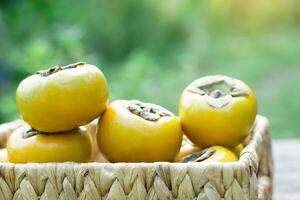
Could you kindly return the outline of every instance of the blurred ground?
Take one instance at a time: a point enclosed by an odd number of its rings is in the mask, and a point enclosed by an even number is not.
[[[274,196],[273,200],[300,200],[300,181],[299,183],[300,177],[300,161],[299,157],[300,147],[300,140],[274,140],[273,143],[273,150],[275,166]]]
[[[0,0],[0,123],[19,117],[15,103],[15,91],[18,84],[22,79],[38,70],[79,61],[85,61],[99,66],[106,76],[110,89],[110,99],[138,99],[159,104],[177,113],[178,98],[187,84],[197,78],[209,74],[225,74],[245,81],[253,88],[258,97],[259,113],[266,116],[271,120],[272,138],[300,137],[299,129],[300,97],[300,55],[300,2],[296,0],[235,0],[171,1],[165,0],[143,1],[134,0],[124,1],[105,1],[93,0],[75,3],[71,0],[54,1],[48,0],[39,1],[33,0]]]

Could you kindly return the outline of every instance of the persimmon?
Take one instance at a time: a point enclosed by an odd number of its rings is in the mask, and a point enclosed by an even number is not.
[[[101,114],[105,109],[108,102],[108,87],[104,76],[100,69],[93,65],[82,63],[76,63],[62,67],[58,66],[50,69],[38,72],[28,77],[19,84],[16,94],[16,100],[20,113],[25,121],[34,129],[44,132],[59,132],[68,131],[78,127],[78,126],[87,124]]]
[[[111,103],[99,120],[98,129],[98,145],[101,151],[110,162],[144,162],[167,161],[173,161],[178,153],[182,142],[182,130],[178,118],[169,111],[158,105],[136,101],[118,100]]]
[[[197,152],[195,152],[185,157],[180,161],[183,162],[226,162],[234,162],[238,160],[237,156],[230,150],[222,146],[213,146]]]
[[[19,128],[12,133],[9,138],[7,144],[8,160],[13,163],[35,163],[58,162],[87,162],[90,160],[92,152],[92,145],[91,136],[85,127],[81,127],[74,129],[70,131],[57,133],[50,133],[40,132],[31,128],[27,125]]]
[[[200,147],[203,148],[215,145],[219,145],[231,148],[242,142],[248,134],[254,122],[257,111],[257,105],[255,95],[251,88],[242,81],[221,75],[215,75],[213,76],[207,76],[196,80],[189,84],[182,94],[179,103],[179,115],[184,132],[191,141]]]

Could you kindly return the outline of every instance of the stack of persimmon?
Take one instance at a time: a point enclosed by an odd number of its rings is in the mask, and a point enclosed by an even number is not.
[[[16,163],[41,162],[63,162],[67,161],[80,162],[86,162],[90,160],[92,149],[92,143],[91,136],[85,127],[81,126],[88,123],[103,113],[108,103],[108,87],[106,81],[102,72],[95,66],[83,63],[76,63],[61,67],[57,66],[50,69],[38,72],[28,77],[19,84],[16,94],[16,101],[21,115],[23,119],[28,125],[22,127],[13,132],[7,143],[8,161]]]
[[[16,100],[21,116],[27,124],[12,133],[7,143],[7,153],[9,161],[15,163],[42,162],[87,162],[91,160],[92,142],[91,135],[84,126],[98,117],[97,136],[97,142],[100,152],[111,162],[155,162],[159,161],[176,162],[232,162],[236,161],[243,147],[242,143],[247,136],[254,122],[257,110],[256,98],[251,88],[241,81],[223,75],[207,76],[196,80],[186,87],[179,100],[179,117],[161,106],[136,100],[117,100],[109,103],[108,98],[109,94],[106,80],[100,69],[95,66],[79,62],[61,67],[60,66],[38,72],[22,81],[17,90]]]

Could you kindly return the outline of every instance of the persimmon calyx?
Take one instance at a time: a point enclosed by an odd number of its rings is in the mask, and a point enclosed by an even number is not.
[[[36,135],[43,134],[44,135],[48,135],[51,133],[47,133],[45,132],[39,131],[33,128],[30,129],[26,131],[24,131],[23,136],[24,139],[35,136]]]
[[[216,151],[217,150],[210,148],[206,148],[208,149],[204,149],[204,150],[193,153],[183,158],[181,162],[200,162],[205,160],[211,157]]]
[[[158,107],[151,106],[140,101],[135,100],[131,100],[127,106],[128,110],[132,113],[146,120],[151,121],[156,121],[163,117],[168,116],[172,116],[172,113],[168,112],[168,111],[157,106]]]
[[[224,107],[229,104],[232,100],[232,98],[244,96],[248,96],[249,94],[248,89],[246,86],[239,83],[234,79],[224,76],[212,76],[207,79],[203,80],[202,80],[192,85],[188,88],[188,92],[203,96],[204,97],[207,104],[214,108],[220,108]]]
[[[76,62],[78,63],[74,63],[64,66],[57,66],[50,68],[46,70],[41,70],[36,72],[35,74],[37,74],[43,77],[46,77],[51,75],[59,71],[62,71],[63,70],[75,68],[79,66],[85,65],[85,63],[83,62]]]

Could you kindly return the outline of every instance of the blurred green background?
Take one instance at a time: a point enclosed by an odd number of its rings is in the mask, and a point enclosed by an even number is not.
[[[99,66],[106,76],[110,89],[110,99],[138,99],[159,104],[177,113],[178,98],[187,84],[197,78],[209,74],[224,74],[243,80],[252,86],[258,97],[259,113],[269,117],[272,127],[272,137],[300,137],[300,0],[205,0],[201,1],[191,0],[162,0],[142,1],[136,0],[118,1],[114,0],[106,1],[79,1],[65,0],[61,1],[43,0],[0,0],[0,123],[18,118],[18,113],[15,103],[15,91],[18,84],[22,79],[38,70],[79,61],[85,61]]]

